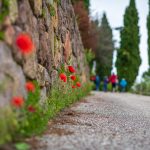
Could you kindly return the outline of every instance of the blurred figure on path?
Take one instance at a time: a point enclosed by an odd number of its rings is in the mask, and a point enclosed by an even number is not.
[[[94,76],[93,74],[90,78],[91,81],[95,82],[96,78],[95,74]]]
[[[107,86],[109,82],[108,78],[109,77],[105,76],[103,82],[103,91],[106,92],[107,92]]]
[[[109,78],[109,81],[112,85],[112,91],[115,92],[116,90],[116,86],[118,78],[116,74],[115,76],[114,72]]]
[[[100,83],[100,78],[97,74],[95,80],[96,87],[96,91],[99,91]]]
[[[121,92],[125,92],[127,84],[127,82],[123,77],[122,80],[120,82]]]

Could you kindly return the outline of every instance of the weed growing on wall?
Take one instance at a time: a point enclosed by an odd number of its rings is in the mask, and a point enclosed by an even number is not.
[[[1,2],[0,15],[0,40],[3,40],[5,35],[4,34],[4,33],[2,29],[2,25],[6,16],[9,14],[9,0],[1,0],[0,4]]]
[[[2,144],[8,141],[14,140],[15,141],[21,140],[25,137],[27,137],[40,134],[41,133],[46,129],[48,121],[54,117],[59,112],[66,107],[70,106],[70,105],[88,94],[91,90],[91,83],[88,83],[79,88],[81,89],[76,88],[72,88],[72,81],[69,82],[71,83],[64,83],[63,81],[59,81],[52,89],[48,98],[45,102],[41,104],[40,101],[40,89],[37,83],[35,82],[34,81],[35,86],[35,90],[34,92],[30,92],[28,93],[28,97],[25,102],[23,106],[19,108],[14,106],[4,111],[3,115],[0,116],[0,144]]]
[[[10,103],[6,109],[0,110],[0,145],[1,145],[9,141],[21,142],[26,137],[28,137],[41,134],[46,128],[49,120],[53,118],[59,112],[66,107],[80,99],[88,94],[92,88],[91,83],[87,83],[83,84],[80,80],[80,75],[76,71],[77,68],[75,68],[71,65],[66,66],[62,65],[58,70],[58,75],[57,80],[53,86],[48,97],[44,102],[40,100],[41,98],[41,94],[40,87],[36,81],[27,81],[24,86],[26,90],[27,94],[27,98],[23,97],[20,95],[15,95],[10,101]],[[34,52],[35,46],[31,38],[31,36],[26,33],[20,33],[16,38],[15,42],[19,53],[23,55],[29,55]],[[18,147],[22,146],[19,143]],[[24,143],[23,145],[24,148]]]

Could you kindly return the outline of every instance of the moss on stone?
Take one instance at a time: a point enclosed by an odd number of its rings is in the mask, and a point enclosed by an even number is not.
[[[56,12],[54,6],[50,4],[48,8],[51,16],[55,16],[56,14]]]
[[[0,40],[4,40],[5,36],[4,32],[2,31],[0,31]]]
[[[3,31],[2,30],[2,24],[6,16],[9,15],[9,0],[1,0],[0,13],[0,40],[4,40],[5,35]]]
[[[61,0],[54,0],[54,2],[56,2],[59,6],[61,4]]]
[[[59,47],[59,42],[60,42],[57,38],[55,34],[54,39],[54,53],[56,53],[58,51]]]
[[[46,9],[44,7],[42,10],[42,17],[45,18],[46,18]]]
[[[0,10],[0,25],[4,20],[4,19],[9,13],[9,0],[2,0],[2,2],[0,3],[2,3],[1,7],[2,7]]]

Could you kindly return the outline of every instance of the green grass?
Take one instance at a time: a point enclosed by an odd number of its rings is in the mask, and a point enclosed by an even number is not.
[[[146,76],[141,83],[139,83],[135,84],[133,88],[131,90],[132,94],[133,93],[144,95],[150,96],[150,77],[148,76]]]
[[[37,83],[33,83],[36,85],[36,89],[34,93],[30,92],[29,91],[28,97],[25,104],[23,108],[19,109],[20,110],[13,108],[13,109],[10,107],[4,111],[0,113],[0,145],[10,141],[19,142],[25,141],[24,140],[24,138],[32,136],[41,134],[42,132],[46,130],[48,121],[56,116],[59,112],[65,108],[70,106],[73,103],[79,100],[90,92],[92,88],[92,84],[88,83],[84,85],[83,84],[81,88],[72,89],[71,84],[72,86],[72,82],[65,83],[61,81],[58,82],[60,83],[55,84],[51,90],[50,94],[47,100],[43,103],[40,102],[40,89]],[[27,110],[28,106],[32,106],[31,105],[37,110],[34,112],[30,112]]]

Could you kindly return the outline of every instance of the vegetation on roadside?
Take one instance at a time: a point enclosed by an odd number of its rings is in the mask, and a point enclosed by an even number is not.
[[[136,83],[133,87],[131,91],[132,92],[138,94],[150,96],[150,76],[145,76],[145,77],[141,83]]]
[[[18,142],[22,141],[26,137],[42,134],[41,133],[45,130],[47,126],[48,121],[56,115],[60,111],[74,102],[87,95],[91,91],[92,87],[91,83],[87,82],[85,84],[81,82],[80,75],[76,71],[74,67],[70,65],[68,66],[63,65],[58,71],[58,80],[53,85],[47,100],[41,100],[41,93],[39,85],[36,81],[32,82],[28,80],[24,86],[28,94],[26,98],[19,95],[14,96],[10,101],[10,103],[7,107],[0,110],[0,145],[10,141]],[[29,34],[22,32],[24,33],[19,33],[16,39],[15,43],[19,53],[25,56],[35,52],[35,46]],[[16,146],[21,147],[27,146],[22,143]]]
[[[52,89],[48,98],[48,99],[43,102],[40,101],[40,89],[37,83],[35,81],[34,83],[35,87],[35,91],[34,92],[30,91],[27,98],[24,102],[24,104],[21,104],[20,100],[16,101],[11,107],[11,105],[6,108],[8,109],[1,110],[0,117],[0,145],[4,144],[5,142],[12,141],[18,142],[22,141],[25,137],[28,137],[41,134],[46,128],[47,126],[48,121],[54,117],[59,112],[66,107],[70,106],[73,103],[77,101],[88,94],[91,91],[92,87],[91,83],[87,83],[83,85],[81,86],[83,87],[75,87],[77,88],[72,87],[72,80],[71,80],[66,83],[62,81],[59,81]]]

